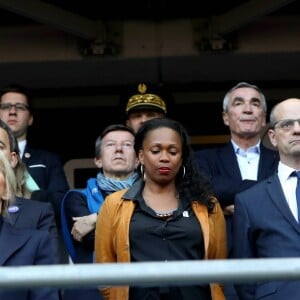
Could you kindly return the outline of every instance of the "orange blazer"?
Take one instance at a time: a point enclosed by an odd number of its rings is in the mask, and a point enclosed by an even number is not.
[[[95,236],[95,263],[126,263],[130,262],[129,228],[130,222],[135,206],[134,202],[122,199],[123,194],[128,190],[124,189],[113,193],[107,196],[99,212],[96,225]],[[221,208],[216,198],[215,200],[216,204],[213,213],[208,214],[207,207],[196,201],[192,201],[192,208],[200,224],[204,239],[205,251],[204,259],[225,259],[227,256],[225,219]],[[129,286],[113,287],[100,288],[103,297],[107,300],[124,300],[128,299],[129,293]],[[211,283],[210,285],[212,300],[224,300],[223,285],[216,283]]]

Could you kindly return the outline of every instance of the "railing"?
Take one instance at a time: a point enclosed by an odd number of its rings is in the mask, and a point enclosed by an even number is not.
[[[280,280],[300,280],[300,258],[278,258],[274,259],[215,260],[197,261],[156,262],[105,264],[86,264],[64,265],[7,267],[0,267],[0,288],[38,287],[41,286],[69,287],[74,286],[79,287],[111,285],[154,285],[158,286],[171,284],[190,285],[196,283],[221,282],[242,282]]]

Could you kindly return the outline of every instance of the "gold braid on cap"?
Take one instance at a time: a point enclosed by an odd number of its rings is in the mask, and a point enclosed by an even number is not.
[[[131,109],[136,108],[140,107],[139,106],[143,107],[147,107],[148,106],[153,108],[153,107],[157,108],[161,110],[166,114],[166,105],[165,103],[160,96],[156,95],[157,94],[146,93],[147,89],[147,88],[146,84],[142,83],[141,82],[138,86],[138,92],[141,94],[136,94],[130,97],[126,107],[126,113],[128,113]]]

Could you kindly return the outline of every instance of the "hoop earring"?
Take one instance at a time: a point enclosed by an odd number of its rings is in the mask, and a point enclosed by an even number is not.
[[[146,180],[146,176],[144,170],[144,166],[142,163],[140,166],[140,170],[142,177],[144,181]]]
[[[185,176],[185,166],[181,167],[183,168],[183,171],[182,180]]]

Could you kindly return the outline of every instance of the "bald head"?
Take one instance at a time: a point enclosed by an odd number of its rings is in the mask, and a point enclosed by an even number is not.
[[[270,123],[272,128],[276,122],[280,120],[288,118],[291,119],[299,119],[300,117],[300,98],[289,98],[280,102],[274,106],[270,114]]]
[[[270,117],[271,128],[267,131],[272,145],[278,149],[281,162],[287,166],[296,170],[300,170],[300,98],[289,98],[282,101],[273,107]]]

